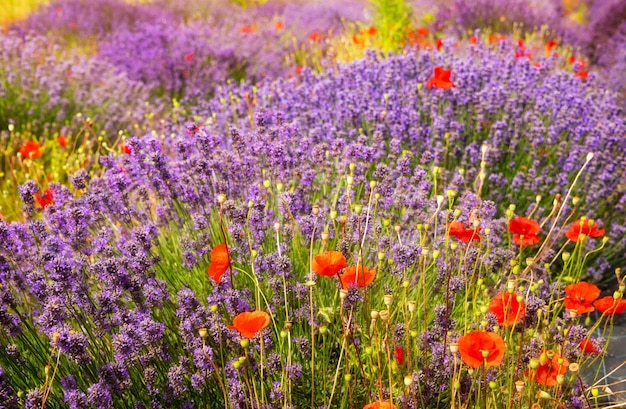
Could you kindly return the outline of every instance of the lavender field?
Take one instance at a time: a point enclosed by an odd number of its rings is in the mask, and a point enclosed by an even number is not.
[[[84,408],[399,409],[436,408],[473,409],[626,408],[626,357],[623,340],[626,276],[626,2],[618,0],[4,0],[0,16],[0,409]]]

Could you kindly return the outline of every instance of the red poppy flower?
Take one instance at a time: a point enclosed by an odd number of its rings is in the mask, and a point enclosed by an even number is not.
[[[599,312],[607,315],[611,315],[620,314],[626,311],[626,300],[622,299],[616,299],[612,296],[606,296],[602,298],[597,300],[593,304]]]
[[[278,31],[282,30],[284,27],[284,23],[280,20],[278,20],[275,24],[275,30]]]
[[[475,241],[479,241],[482,239],[478,233],[480,232],[481,228],[479,227],[475,229],[466,229],[462,222],[455,221],[450,224],[449,229],[449,236],[453,236],[456,237],[464,243],[468,243],[473,240]]]
[[[378,31],[376,27],[372,26],[365,30],[364,30],[363,34],[366,34],[370,36],[374,36],[377,35]]]
[[[492,300],[489,307],[489,311],[497,316],[499,325],[512,326],[521,320],[525,315],[525,303],[517,301],[517,294],[513,293],[503,292],[496,295]]]
[[[588,77],[589,72],[584,70],[580,70],[575,73],[575,76],[580,78],[584,80],[586,80]]]
[[[547,42],[545,46],[545,52],[546,56],[548,56],[553,48],[558,44],[556,40],[552,40],[548,42]]]
[[[271,319],[269,314],[263,311],[256,310],[251,312],[244,312],[237,315],[233,320],[233,325],[228,327],[229,329],[238,331],[245,338],[254,338],[258,332],[269,325]]]
[[[120,150],[125,154],[129,154],[128,155],[132,154],[132,148],[128,145],[126,143],[122,143],[120,146]]]
[[[437,50],[440,50],[442,48],[443,44],[443,43],[442,39],[437,39],[435,43],[435,48],[436,46]]]
[[[379,401],[377,402],[373,402],[366,405],[363,409],[397,409],[395,405],[394,406],[391,402],[385,401]]]
[[[358,271],[358,284],[357,281],[357,270],[356,266],[352,266],[339,276],[341,283],[343,289],[347,289],[351,286],[357,285],[362,288],[367,286],[371,284],[375,278],[376,272],[375,270],[369,270],[363,266],[359,266]]]
[[[428,88],[432,88],[433,86],[439,88],[448,89],[456,86],[450,79],[451,74],[451,70],[446,70],[439,66],[434,68],[434,73],[432,78],[426,84]]]
[[[522,217],[514,217],[509,223],[509,231],[514,234],[513,240],[515,244],[522,246],[536,245],[540,240],[537,234],[540,230],[540,225],[536,221]]]
[[[41,152],[40,150],[41,144],[36,141],[28,141],[25,145],[20,148],[19,152],[23,158],[30,159],[35,159],[41,156]]]
[[[256,32],[256,27],[252,25],[250,26],[244,26],[240,28],[240,32],[243,33],[247,34]]]
[[[488,366],[499,366],[502,362],[505,350],[505,345],[501,336],[493,332],[477,331],[473,331],[459,338],[458,342],[459,352],[464,363],[473,368],[478,368],[484,363]]]
[[[566,237],[570,240],[574,242],[578,242],[581,234],[584,234],[585,236],[597,238],[598,237],[604,236],[606,230],[598,228],[596,223],[592,220],[588,219],[582,222],[579,220],[575,221],[566,233]]]
[[[49,205],[53,204],[54,202],[54,197],[52,189],[48,188],[42,193],[36,193],[35,192],[34,197],[38,205],[43,209]]]
[[[470,36],[472,37],[469,37],[468,41],[472,44],[477,44],[478,40],[475,36]]]
[[[579,348],[585,353],[591,354],[592,353],[597,353],[601,352],[597,350],[595,346],[591,340],[586,338],[587,339],[585,339],[579,343]]]
[[[193,53],[189,53],[185,55],[185,61],[190,62],[193,60],[194,56],[194,54]]]
[[[312,262],[312,268],[314,272],[320,275],[325,276],[331,277],[336,275],[340,271],[347,267],[346,259],[342,253],[337,251],[328,251],[315,256]]]
[[[360,36],[355,34],[355,35],[352,36],[352,40],[354,44],[362,46],[365,42],[363,38]]]
[[[402,366],[404,362],[404,354],[403,349],[401,346],[397,346],[394,351],[396,362],[397,360],[398,365]]]
[[[569,365],[569,363],[567,359],[556,352],[543,350],[541,354],[540,361],[545,363],[539,365],[535,370],[527,369],[525,374],[532,380],[546,386],[555,386],[557,383],[557,376],[561,374],[565,374]],[[552,359],[549,358],[548,353],[552,353],[553,355]]]
[[[591,304],[600,296],[600,290],[596,285],[585,282],[580,282],[578,283],[568,285],[565,289],[566,296],[564,300],[564,306],[570,310],[575,310],[578,314],[582,314],[594,311],[594,306]]]
[[[57,143],[62,147],[66,147],[69,142],[68,138],[64,136],[60,135],[62,136],[57,137]]]
[[[230,265],[230,261],[227,246],[224,244],[220,244],[213,249],[211,255],[211,262],[208,268],[208,276],[212,278],[215,282],[219,284],[221,280],[222,275],[227,271]]]
[[[309,34],[309,39],[314,42],[319,42],[321,39],[321,34],[318,32],[314,32]]]

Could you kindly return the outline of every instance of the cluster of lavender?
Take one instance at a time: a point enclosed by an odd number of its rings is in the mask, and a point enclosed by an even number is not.
[[[142,82],[156,94],[172,98],[194,100],[211,94],[214,87],[229,79],[254,81],[264,78],[284,77],[295,74],[298,63],[292,56],[297,49],[314,47],[323,48],[325,37],[340,33],[346,21],[366,21],[366,3],[354,0],[330,4],[314,2],[287,5],[276,1],[244,8],[231,4],[218,4],[214,2],[181,4],[166,1],[135,5],[130,5],[120,0],[98,0],[94,3],[77,0],[66,0],[50,4],[31,16],[23,25],[27,31],[77,37],[82,40],[94,36],[98,41],[96,58],[112,64],[133,80]]]
[[[617,97],[603,89],[601,81],[592,73],[585,81],[573,73],[555,69],[560,57],[540,57],[535,61],[518,57],[518,43],[504,41],[491,46],[467,43],[458,46],[448,43],[444,51],[400,56],[381,61],[372,52],[365,60],[339,67],[336,72],[315,76],[308,71],[294,81],[269,84],[255,88],[222,87],[219,96],[197,111],[198,117],[215,118],[215,127],[224,130],[235,120],[243,127],[251,107],[258,106],[281,113],[286,123],[293,123],[309,136],[332,146],[345,139],[359,143],[350,154],[352,158],[372,156],[372,160],[385,156],[387,150],[413,152],[409,163],[420,163],[441,168],[440,182],[456,190],[465,186],[482,186],[482,193],[498,204],[501,213],[512,203],[525,212],[539,205],[539,212],[549,212],[556,196],[563,197],[581,158],[588,152],[596,152],[596,160],[583,174],[572,194],[580,199],[575,209],[568,204],[567,210],[602,220],[610,233],[613,249],[607,253],[616,267],[623,258],[624,210],[626,196],[620,181],[624,178],[625,121]],[[452,70],[452,79],[456,87],[449,89],[429,89],[423,85],[432,77],[435,66],[444,66]],[[403,204],[419,207],[420,203],[404,195],[407,186],[401,182],[396,190],[390,190],[384,202],[407,200]],[[480,168],[482,144],[489,146],[485,170]]]
[[[141,84],[132,80],[109,64],[86,57],[76,51],[64,50],[58,45],[51,44],[45,37],[27,35],[23,36],[16,32],[0,35],[0,129],[6,132],[9,124],[14,124],[16,129],[28,129],[36,135],[41,133],[44,128],[51,126],[59,129],[64,126],[73,125],[74,118],[79,112],[85,118],[90,117],[96,129],[116,134],[119,129],[125,128],[144,119],[143,104],[130,110],[125,101],[147,101],[149,91]]]
[[[72,177],[72,187],[50,184],[55,199],[41,206],[34,181],[20,186],[26,223],[0,222],[0,287],[2,299],[1,401],[7,406],[134,407],[194,407],[210,402],[226,407],[360,407],[371,401],[394,401],[398,407],[440,407],[480,402],[496,408],[537,399],[556,399],[569,407],[584,407],[592,396],[573,366],[566,378],[564,361],[584,365],[604,344],[581,324],[585,315],[567,313],[556,300],[563,297],[564,284],[550,281],[554,273],[578,282],[592,255],[606,244],[589,229],[589,239],[569,243],[562,229],[582,215],[592,218],[612,235],[623,236],[623,203],[624,119],[611,94],[598,87],[592,73],[586,80],[554,68],[554,57],[541,60],[539,67],[515,56],[515,46],[502,42],[494,46],[445,44],[441,52],[401,55],[381,61],[371,52],[366,59],[316,77],[308,69],[292,80],[251,87],[224,87],[197,115],[211,120],[187,125],[183,132],[147,135],[126,140],[124,153],[103,158],[104,174],[89,180],[85,171]],[[484,371],[469,369],[458,356],[461,338],[477,328],[507,339]],[[526,307],[517,327],[502,321],[489,305],[496,292],[508,292]],[[509,231],[514,212],[541,221],[514,237]],[[345,261],[322,271],[315,256],[328,250],[339,251]],[[235,318],[252,309],[272,314],[242,328]],[[452,70],[451,78],[433,81],[433,68],[443,65]],[[492,400],[486,389],[510,391],[506,401]],[[563,360],[540,376],[548,357]],[[520,234],[538,239],[519,248]],[[597,322],[600,328],[611,319],[610,313]],[[454,87],[425,87],[447,81]],[[452,233],[452,221],[466,226]],[[579,344],[592,342],[591,355]],[[339,280],[327,271],[344,272]]]

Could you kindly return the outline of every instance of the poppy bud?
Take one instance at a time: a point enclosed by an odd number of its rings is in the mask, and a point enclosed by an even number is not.
[[[551,399],[551,395],[548,393],[544,391],[539,391],[537,394],[537,398],[546,400]]]
[[[599,396],[599,392],[598,388],[592,388],[591,391],[592,396],[595,398],[597,398]]]
[[[319,330],[320,334],[325,335],[328,330],[329,329],[325,326],[320,326]]]
[[[286,338],[288,336],[288,332],[284,330],[281,330],[280,333],[280,337],[282,338]]]
[[[373,180],[369,182],[369,185],[372,190],[376,187],[377,183],[375,180]]]
[[[279,222],[275,222],[274,225],[274,230],[277,232],[279,232],[281,227],[281,224]]]
[[[208,332],[207,328],[200,328],[198,331],[200,337],[203,339],[207,338],[208,334]]]
[[[240,344],[242,348],[247,348],[249,345],[249,339],[245,338],[243,339],[241,339]]]
[[[215,313],[216,311],[217,313],[218,307],[218,306],[214,304],[214,305],[211,306],[211,311]]]
[[[462,214],[461,210],[457,209],[455,209],[453,213],[454,217],[457,218]]]
[[[240,365],[241,367],[241,362],[237,361],[235,361],[234,363],[233,361],[233,366],[235,369],[239,369]]]
[[[456,250],[458,248],[458,244],[455,240],[455,242],[451,242],[450,246],[451,250]]]
[[[531,358],[529,364],[529,368],[532,369],[537,369],[541,363],[540,360],[539,360],[535,358]],[[540,355],[545,357],[545,355],[544,354]],[[545,363],[545,359],[544,357],[544,361]]]
[[[589,152],[586,157],[586,161],[588,162],[592,160],[594,156],[594,153],[593,152]]]
[[[346,382],[350,382],[352,378],[351,374],[346,374],[344,375],[344,379]]]
[[[495,389],[497,387],[497,383],[494,381],[490,381],[489,384],[490,389]]]
[[[331,220],[335,220],[338,214],[336,210],[332,210],[329,212],[329,216]]]
[[[564,262],[567,262],[568,261],[570,257],[570,253],[569,252],[565,252],[562,254],[562,258]]]
[[[361,204],[356,204],[354,207],[354,213],[358,215],[360,215],[362,213],[363,207]]]
[[[354,180],[353,176],[349,175],[346,178],[346,182],[348,186],[351,186],[352,185]]]
[[[443,203],[444,201],[444,196],[442,195],[437,195],[436,198],[437,204],[439,208]]]
[[[394,227],[394,231],[397,233],[399,233],[401,230],[401,226],[399,225],[395,225]]]
[[[413,378],[409,376],[405,376],[403,381],[404,381],[405,386],[411,386],[413,382]]]
[[[378,252],[377,256],[378,260],[379,261],[380,261],[384,260],[385,256],[385,253],[383,252]]]
[[[217,199],[218,203],[223,204],[226,200],[226,195],[222,193],[220,193],[219,195],[218,193]]]
[[[408,288],[410,284],[411,283],[407,280],[404,280],[402,284],[403,289],[404,288]]]
[[[410,331],[410,335],[412,338],[416,338],[418,336],[418,332],[414,330],[412,330]]]
[[[280,182],[279,181],[276,185],[276,188],[278,192],[282,192],[284,188],[284,184]]]

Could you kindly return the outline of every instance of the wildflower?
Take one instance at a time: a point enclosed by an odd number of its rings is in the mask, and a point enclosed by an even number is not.
[[[540,225],[536,221],[522,217],[514,217],[509,223],[509,231],[514,234],[513,240],[515,244],[522,246],[528,246],[537,244],[540,240],[537,234],[540,230]]]
[[[606,230],[598,228],[596,223],[592,220],[587,219],[583,221],[579,220],[575,221],[571,226],[566,233],[566,237],[570,240],[574,242],[578,242],[582,235],[595,238],[599,237],[604,236]]]
[[[472,44],[476,44],[478,43],[478,39],[474,36],[470,36],[472,37],[469,37],[468,41],[470,41],[468,42]]]
[[[278,31],[282,30],[284,27],[284,23],[280,20],[278,20],[275,24],[275,30]]]
[[[617,299],[612,296],[606,296],[594,302],[593,304],[598,311],[603,314],[610,315],[620,314],[626,311],[626,300],[622,299]]]
[[[319,275],[331,277],[336,275],[340,271],[347,267],[346,259],[342,253],[337,251],[328,251],[315,256],[312,262],[312,270]]]
[[[378,32],[376,27],[372,26],[371,26],[365,30],[363,30],[362,34],[366,34],[369,36],[373,36],[377,35]]]
[[[244,26],[240,28],[240,32],[246,34],[248,34],[256,32],[256,27],[252,25],[250,26]]]
[[[456,86],[450,79],[451,74],[451,70],[446,70],[439,66],[434,68],[434,73],[432,78],[426,84],[428,88],[432,88],[433,86],[439,88],[448,89]]]
[[[369,270],[362,266],[358,266],[358,275],[356,266],[352,266],[339,276],[341,283],[343,289],[348,289],[352,285],[357,285],[362,288],[367,286],[371,284],[375,278],[376,272],[375,270]],[[357,274],[358,276],[358,284],[357,281]]]
[[[125,154],[129,154],[128,155],[132,154],[132,148],[128,145],[126,143],[122,143],[120,146],[120,150]]]
[[[69,142],[68,138],[62,135],[58,137],[57,138],[57,143],[62,147],[66,147]]]
[[[503,292],[496,295],[491,302],[488,311],[496,315],[498,320],[498,325],[512,326],[525,316],[526,307],[523,301],[518,301],[518,297],[516,293]]]
[[[480,331],[473,331],[459,338],[458,343],[459,352],[464,363],[473,368],[477,368],[484,364],[488,366],[499,366],[502,362],[504,356],[505,348],[504,342],[500,335],[492,332]]]
[[[594,307],[591,303],[598,298],[600,294],[600,290],[596,285],[585,282],[581,282],[568,285],[565,289],[566,296],[564,300],[564,306],[570,310],[575,310],[578,314],[582,314],[594,311]]]
[[[185,61],[190,62],[193,60],[194,56],[194,54],[193,53],[189,53],[185,55]]]
[[[465,243],[468,243],[473,240],[480,241],[481,239],[480,235],[478,234],[482,228],[479,227],[475,229],[466,229],[462,222],[455,221],[450,224],[449,229],[448,235],[453,236]]]
[[[222,275],[227,271],[230,265],[230,261],[227,246],[224,244],[220,244],[213,249],[211,255],[211,262],[208,269],[208,274],[215,282],[219,284],[221,280]]]
[[[394,351],[395,358],[398,364],[398,365],[402,366],[404,362],[404,352],[402,347],[401,346],[397,346]]]
[[[580,78],[584,80],[586,80],[588,77],[588,71],[582,70],[583,69],[579,70],[575,73],[575,76]]]
[[[43,193],[35,193],[34,196],[35,200],[39,206],[43,209],[49,205],[53,204],[54,202],[54,197],[53,192],[51,188],[47,188]]]
[[[555,386],[557,383],[557,376],[565,374],[569,365],[569,361],[556,352],[543,350],[539,359],[539,365],[535,370],[527,369],[526,374],[531,380],[546,386]]]
[[[40,150],[41,144],[36,141],[28,141],[25,145],[20,148],[19,152],[21,156],[27,159],[35,159],[41,156],[41,152]]]
[[[579,348],[585,353],[589,353],[587,354],[593,353],[597,353],[601,352],[597,350],[595,346],[591,340],[586,338],[587,339],[585,339],[579,343]]]
[[[308,36],[311,41],[315,42],[319,42],[321,39],[321,34],[318,32],[312,32],[314,33],[310,33],[309,36]]]
[[[379,401],[377,402],[373,402],[366,405],[363,409],[397,409],[395,405],[388,401]]]
[[[556,40],[552,40],[548,42],[547,42],[545,46],[545,55],[548,56],[553,48],[558,44]]]
[[[269,325],[271,319],[269,314],[263,311],[256,310],[251,312],[244,312],[237,315],[233,320],[233,325],[228,327],[229,329],[238,331],[245,338],[254,338],[258,332]]]

